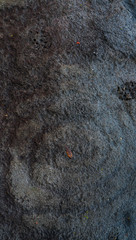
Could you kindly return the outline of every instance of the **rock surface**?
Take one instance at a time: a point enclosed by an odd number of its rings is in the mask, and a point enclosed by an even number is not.
[[[86,1],[78,0],[44,0],[32,1],[0,1],[0,110],[0,180],[0,240],[101,240],[136,240],[136,235],[136,88],[136,2],[131,0],[90,0]],[[67,149],[72,152],[72,159],[66,154]]]

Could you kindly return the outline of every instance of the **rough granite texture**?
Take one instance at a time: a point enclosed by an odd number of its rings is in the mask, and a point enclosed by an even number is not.
[[[0,240],[136,240],[136,1],[132,0],[41,0],[22,1],[0,0]],[[73,157],[69,158],[66,152],[67,147],[71,150]]]

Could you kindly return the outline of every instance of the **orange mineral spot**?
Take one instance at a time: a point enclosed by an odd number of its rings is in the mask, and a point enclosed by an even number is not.
[[[71,158],[72,158],[73,155],[72,154],[71,150],[66,147],[66,152],[68,157]]]
[[[38,224],[38,222],[35,223]]]
[[[80,44],[80,42],[75,42],[78,44]]]

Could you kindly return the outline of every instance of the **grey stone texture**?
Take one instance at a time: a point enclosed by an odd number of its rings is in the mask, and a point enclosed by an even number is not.
[[[0,1],[0,8],[0,141],[0,240],[136,240],[136,1],[132,0],[40,0],[25,1]],[[67,147],[72,153],[72,159],[67,156]]]

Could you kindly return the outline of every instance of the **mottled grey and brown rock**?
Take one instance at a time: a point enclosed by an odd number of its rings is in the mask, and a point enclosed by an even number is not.
[[[136,98],[136,17],[135,13],[136,5],[135,1],[112,0],[68,1],[57,0],[35,1],[17,1],[0,1],[0,109],[0,120],[1,124],[0,143],[0,239],[5,240],[89,240],[136,240],[136,235]],[[73,157],[69,158],[66,152],[67,148],[71,150]]]

